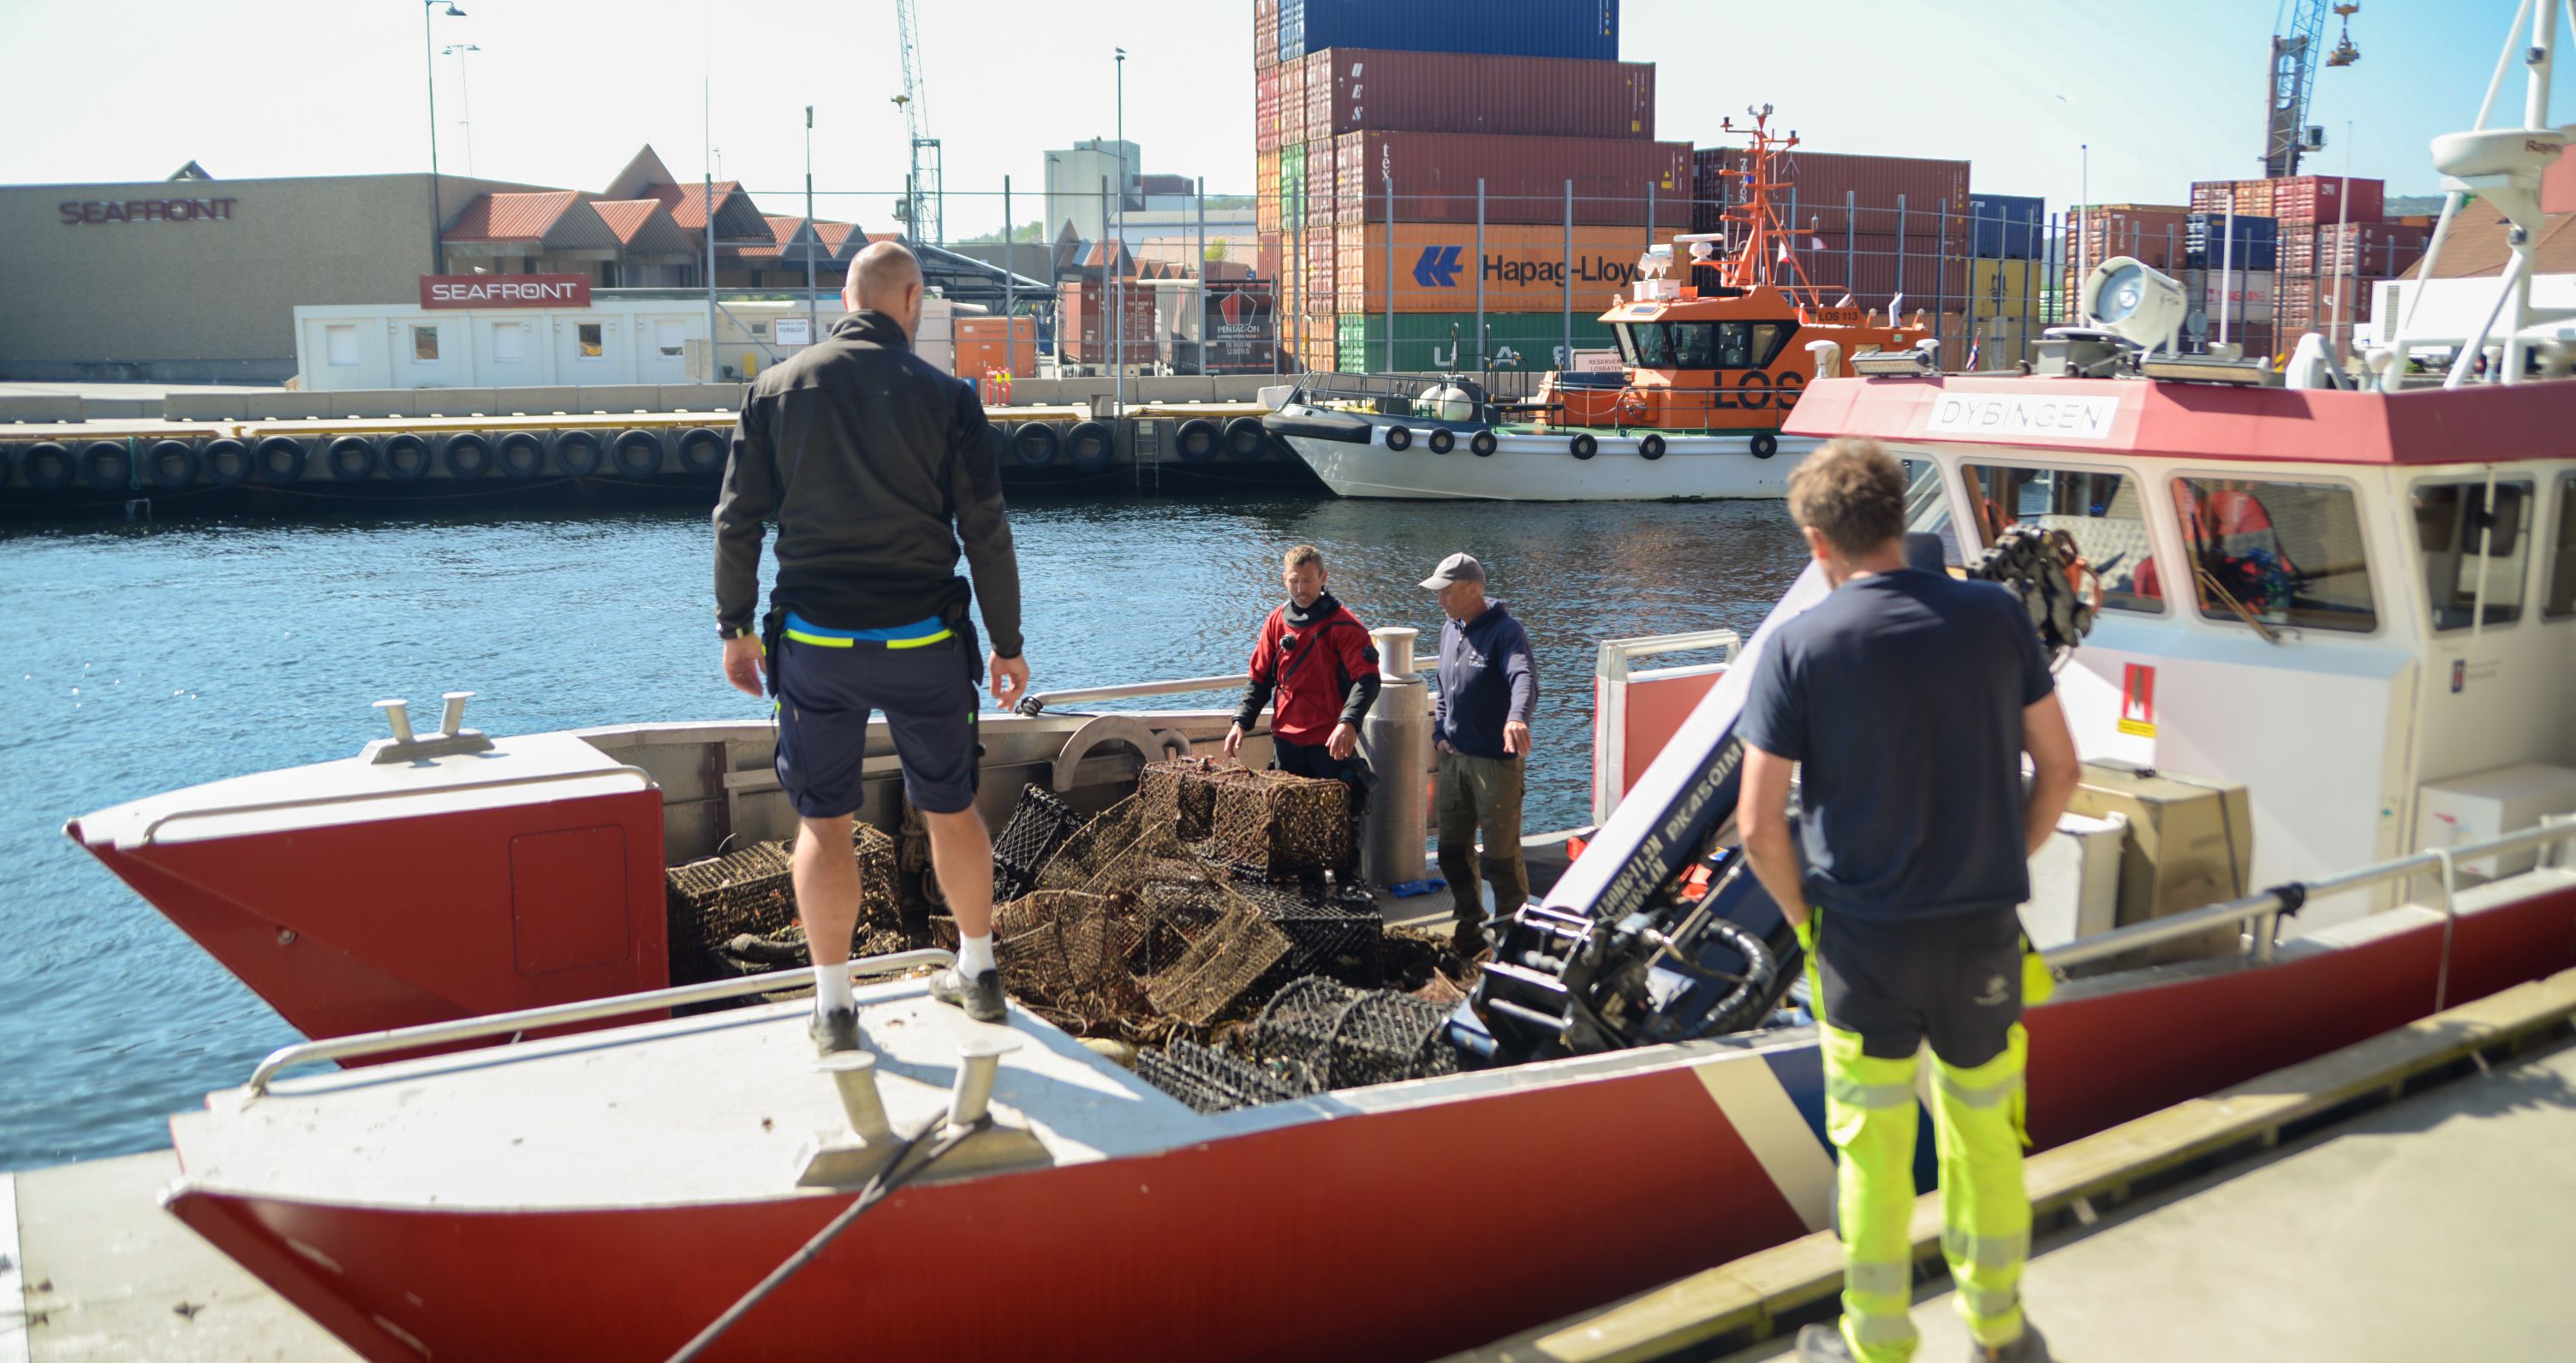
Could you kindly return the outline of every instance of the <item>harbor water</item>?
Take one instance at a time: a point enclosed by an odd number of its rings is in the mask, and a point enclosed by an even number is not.
[[[763,706],[722,682],[711,612],[711,532],[702,510],[73,528],[0,535],[0,923],[0,1169],[160,1147],[166,1115],[244,1079],[260,1055],[298,1038],[264,1003],[60,833],[64,819],[120,801],[223,777],[351,755],[382,730],[371,700],[401,695],[430,717],[440,691],[474,690],[467,723],[500,734],[636,721],[756,718]],[[1279,554],[1300,541],[1325,550],[1333,589],[1367,624],[1420,627],[1431,656],[1440,612],[1418,583],[1447,552],[1473,551],[1533,638],[1541,681],[1525,826],[1539,832],[1588,819],[1592,671],[1599,639],[1718,627],[1750,632],[1801,565],[1799,541],[1779,502],[1583,505],[1386,503],[1275,496],[1241,500],[1036,502],[1014,508],[1033,684],[1040,690],[1240,670],[1260,619],[1279,599]]]

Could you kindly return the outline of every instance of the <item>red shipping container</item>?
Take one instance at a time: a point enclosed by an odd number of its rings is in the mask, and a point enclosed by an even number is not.
[[[1253,269],[1257,278],[1275,281],[1281,275],[1284,258],[1283,235],[1275,231],[1263,231],[1258,233]]]
[[[1794,193],[1794,225],[1835,234],[1846,230],[1846,203],[1850,204],[1858,232],[1894,235],[1899,232],[1898,198],[1903,197],[1903,235],[1939,238],[1946,233],[1942,215],[1946,204],[1948,237],[1965,241],[1971,166],[1965,161],[1824,153],[1800,150],[1776,157],[1772,169],[1781,186],[1771,191],[1771,202],[1789,217]],[[1739,148],[1702,149],[1694,158],[1694,192],[1714,212],[1748,197],[1740,177],[1724,173],[1745,170],[1747,153]]]
[[[1338,142],[1328,137],[1308,141],[1305,148],[1307,182],[1310,187],[1307,201],[1309,230],[1320,227],[1328,230],[1332,226],[1338,180],[1335,171]]]
[[[1301,58],[1276,67],[1277,84],[1275,106],[1277,110],[1279,144],[1284,147],[1306,142],[1306,60]]]
[[[2076,215],[2078,222],[2069,228],[2068,250],[2078,285],[2092,267],[2113,256],[2129,256],[2165,273],[2178,274],[2184,267],[2189,211],[2181,206],[2123,204],[2089,208]]]
[[[2344,177],[2304,176],[2274,181],[2273,214],[2284,227],[2302,223],[2329,226],[2338,222],[2377,222],[2384,217],[2384,182],[2373,179],[2350,179],[2347,203]]]
[[[1381,222],[1388,216],[1387,177],[1391,170],[1396,221],[1473,223],[1478,213],[1477,181],[1485,182],[1485,219],[1490,223],[1562,223],[1567,214],[1566,185],[1572,182],[1572,220],[1579,225],[1644,225],[1649,186],[1653,186],[1659,225],[1682,228],[1689,223],[1690,144],[1633,140],[1520,137],[1365,131],[1336,138],[1334,222],[1347,226]]]
[[[1060,348],[1068,359],[1084,363],[1106,362],[1115,348],[1112,335],[1117,315],[1105,303],[1103,286],[1067,280],[1059,285],[1059,319],[1057,333]],[[1156,357],[1156,290],[1131,282],[1124,291],[1122,311],[1126,318],[1125,345],[1129,363],[1148,363]]]
[[[1256,76],[1255,143],[1257,153],[1275,153],[1280,146],[1278,113],[1279,85],[1279,71],[1275,66],[1259,71]]]
[[[1363,131],[1417,132],[1652,140],[1654,135],[1654,64],[1537,57],[1336,48],[1309,55],[1319,65],[1308,73],[1310,139]]]
[[[1257,152],[1256,161],[1256,231],[1266,235],[1280,233],[1283,229],[1282,169],[1280,153],[1275,150]]]
[[[2402,274],[2420,260],[2430,240],[2430,227],[2388,222],[2351,222],[2338,227],[2333,224],[2291,227],[2282,231],[2280,270],[2315,275],[2347,274],[2362,279],[2392,278]]]
[[[1254,62],[1256,71],[1265,72],[1277,66],[1279,49],[1278,26],[1280,0],[1253,0]]]

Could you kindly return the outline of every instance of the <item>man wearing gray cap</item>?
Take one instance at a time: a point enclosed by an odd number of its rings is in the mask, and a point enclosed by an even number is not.
[[[1438,754],[1437,859],[1452,896],[1458,951],[1470,957],[1486,949],[1476,836],[1483,834],[1485,870],[1494,887],[1494,916],[1507,919],[1527,901],[1528,885],[1521,847],[1524,770],[1537,687],[1527,634],[1502,603],[1485,596],[1486,574],[1476,558],[1463,552],[1449,555],[1421,586],[1437,592],[1445,615],[1436,670],[1438,689],[1434,699],[1434,733]]]

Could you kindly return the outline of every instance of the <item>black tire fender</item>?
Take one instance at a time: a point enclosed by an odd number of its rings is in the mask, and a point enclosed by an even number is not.
[[[728,438],[711,428],[697,427],[681,433],[673,444],[683,471],[692,476],[705,476],[719,473],[729,458]]]
[[[325,467],[334,480],[346,482],[363,481],[373,476],[379,464],[379,450],[377,442],[372,437],[350,434],[331,439],[325,448]]]
[[[442,444],[441,459],[451,479],[460,482],[477,480],[491,474],[497,463],[497,458],[490,442],[478,433],[464,432],[448,436]]]
[[[229,437],[217,437],[202,441],[197,450],[207,480],[212,487],[225,488],[237,486],[249,479],[256,470],[249,446],[241,440]]]
[[[1184,462],[1191,464],[1203,464],[1211,461],[1218,455],[1223,438],[1222,430],[1217,423],[1206,418],[1192,418],[1182,422],[1177,429],[1174,440],[1175,447]]]
[[[164,439],[155,442],[146,449],[143,459],[144,479],[156,490],[174,492],[193,486],[202,474],[203,460],[193,442],[176,439]]]
[[[1573,436],[1569,443],[1569,451],[1576,460],[1589,460],[1598,453],[1598,442],[1596,437],[1588,432],[1580,432]]]
[[[1750,452],[1758,459],[1769,459],[1778,452],[1778,440],[1775,433],[1766,430],[1755,432],[1749,442]]]
[[[1451,452],[1455,446],[1455,434],[1446,428],[1437,428],[1430,433],[1426,442],[1431,451],[1436,454],[1445,455]]]
[[[495,448],[496,461],[506,477],[521,480],[538,477],[546,471],[550,459],[545,437],[535,431],[517,430],[502,435]]]
[[[1658,433],[1648,433],[1640,439],[1638,450],[1641,457],[1649,461],[1658,460],[1667,452],[1666,440]]]
[[[1045,422],[1024,422],[1015,427],[1009,436],[1013,458],[1024,467],[1043,468],[1053,464],[1061,453],[1062,439],[1055,426]]]
[[[67,488],[77,476],[75,461],[69,449],[58,441],[40,441],[27,446],[21,451],[19,461],[29,486],[42,491],[57,491]]]
[[[1063,445],[1076,469],[1085,472],[1096,472],[1111,463],[1115,448],[1114,435],[1109,426],[1095,419],[1076,423],[1065,435]]]
[[[385,437],[380,443],[379,460],[388,478],[393,481],[407,483],[416,482],[426,477],[436,461],[429,439],[417,433],[403,432]]]
[[[660,431],[643,428],[633,428],[618,434],[611,443],[610,452],[613,465],[618,473],[629,478],[641,479],[655,476],[660,472],[665,450],[663,435]]]
[[[1412,432],[1404,426],[1396,425],[1387,428],[1384,435],[1384,444],[1387,449],[1394,452],[1401,452],[1410,448],[1413,439]]]
[[[599,438],[589,430],[575,428],[555,431],[549,440],[549,451],[559,471],[574,477],[589,477],[599,472],[604,455]]]
[[[1469,442],[1470,451],[1477,457],[1491,457],[1498,449],[1498,436],[1490,429],[1481,429],[1474,433]]]
[[[1267,445],[1269,433],[1259,418],[1244,416],[1229,420],[1224,427],[1225,452],[1236,460],[1250,462],[1261,458]]]
[[[259,482],[267,484],[290,484],[298,481],[303,477],[311,452],[304,441],[292,436],[272,435],[259,439],[253,448],[254,475]]]
[[[93,440],[83,446],[76,461],[79,478],[85,486],[101,491],[128,491],[133,485],[134,461],[128,442],[120,440]]]

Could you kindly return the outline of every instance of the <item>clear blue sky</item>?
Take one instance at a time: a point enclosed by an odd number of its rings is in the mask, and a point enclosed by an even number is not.
[[[2191,179],[2255,174],[2273,0],[1804,0],[1625,0],[1621,57],[1658,63],[1661,136],[1716,143],[1719,118],[1764,100],[1816,150],[1969,158],[1978,189],[2076,198],[2079,143],[2090,142],[2094,201],[2181,202]],[[821,213],[884,228],[905,161],[893,0],[717,6],[701,0],[458,0],[468,17],[433,19],[437,43],[469,42],[473,168],[489,177],[597,189],[644,142],[692,178],[704,161],[701,88],[711,89],[713,147],[772,212],[794,212],[802,182],[802,105],[817,106],[815,156]],[[220,176],[358,173],[425,167],[428,158],[420,0],[0,0],[0,50],[10,51],[11,134],[0,142],[0,183],[158,179],[192,157]],[[1042,151],[1113,128],[1112,47],[1127,47],[1126,129],[1150,171],[1204,175],[1212,191],[1249,192],[1253,179],[1250,0],[922,0],[921,26],[932,131],[945,141],[952,236],[998,225],[1001,178],[1033,191]],[[2345,120],[2353,120],[2351,173],[2389,179],[2392,193],[2432,193],[2426,139],[2471,124],[2514,0],[2369,0],[2351,28],[2365,60],[2321,75],[2312,115],[2335,144],[2314,167],[2342,171]],[[437,59],[441,166],[466,168],[465,97],[456,58]],[[2569,76],[2561,73],[2554,117],[2576,121]],[[2520,110],[2519,69],[2505,103]]]

